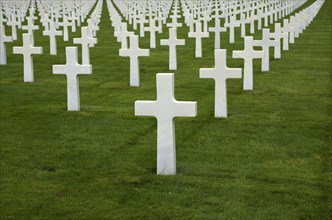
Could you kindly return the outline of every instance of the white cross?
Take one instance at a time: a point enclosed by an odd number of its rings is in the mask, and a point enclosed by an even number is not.
[[[132,36],[130,36],[130,48],[128,49],[120,49],[119,51],[119,55],[122,56],[126,56],[130,58],[130,86],[134,86],[138,87],[140,84],[139,64],[139,57],[142,56],[149,56],[150,54],[150,50],[148,49],[140,49],[139,46],[139,42],[137,34]]]
[[[34,43],[32,38],[32,34],[28,33],[24,33],[23,36],[23,46],[21,47],[13,47],[13,53],[16,54],[22,54],[24,59],[24,82],[34,82],[34,77],[33,58],[32,54],[40,54],[44,53],[42,47],[34,47]]]
[[[284,38],[283,43],[283,50],[284,50],[288,51],[289,49],[289,45],[290,41],[293,41],[294,44],[294,34],[295,28],[289,24],[288,19],[284,19],[283,22],[283,27],[281,28],[282,32],[287,34],[287,38]]]
[[[78,74],[91,74],[92,72],[92,66],[90,65],[79,65],[78,62],[78,52],[77,47],[66,47],[66,64],[64,65],[53,65],[53,74],[65,74],[67,77],[67,93],[68,111],[79,111],[80,109],[80,104],[79,85]]]
[[[65,16],[64,15],[63,20],[62,22],[59,22],[59,26],[62,26],[63,28],[63,40],[65,41],[69,41],[69,39],[68,26],[72,26],[72,25],[68,20],[67,16]]]
[[[11,26],[12,32],[12,38],[14,41],[17,40],[17,32],[16,25],[20,24],[19,23],[16,19],[16,17],[13,13],[11,16],[11,21],[8,21],[7,24]],[[1,8],[0,10],[2,11]]]
[[[82,27],[81,30],[81,38],[74,38],[73,40],[74,44],[81,44],[82,46],[82,64],[84,65],[88,65],[90,64],[90,60],[89,47],[93,47],[97,42],[97,39],[89,36],[88,33],[88,27]]]
[[[181,45],[185,45],[185,40],[183,39],[177,39],[177,29],[173,28],[170,28],[169,31],[169,39],[162,39],[160,42],[161,45],[165,45],[169,46],[169,70],[176,70],[177,68],[177,59],[176,46]]]
[[[207,32],[202,32],[202,26],[200,22],[198,23],[196,23],[196,32],[190,32],[188,33],[188,37],[197,39],[196,40],[195,47],[195,57],[197,58],[201,58],[202,56],[202,38],[205,37],[205,38],[209,37],[209,33]]]
[[[144,13],[139,16],[140,32],[140,37],[144,37],[145,35],[145,31],[144,24],[148,22],[149,21],[145,19],[145,15]]]
[[[288,39],[288,33],[283,33],[281,29],[281,24],[279,23],[275,23],[275,26],[274,33],[270,33],[270,37],[277,41],[277,47],[275,47],[274,54],[274,58],[276,59],[280,59],[281,57],[281,39],[283,39],[283,43],[284,45],[286,44],[285,39]]]
[[[270,40],[270,30],[267,28],[263,28],[263,35],[262,40],[255,40],[253,41],[253,45],[256,46],[262,47],[262,48],[264,52],[264,57],[262,61],[261,70],[263,72],[269,71],[269,48],[272,47],[276,47],[277,45],[277,41],[273,40]]]
[[[172,21],[171,23],[167,23],[167,24],[166,26],[171,28],[175,28],[177,29],[178,27],[182,27],[182,23],[178,23],[177,20],[178,17],[177,14],[175,14],[171,16]]]
[[[220,32],[226,32],[227,29],[225,27],[221,27],[220,24],[220,20],[219,18],[215,18],[215,27],[208,28],[210,32],[214,32],[215,34],[215,44],[214,48],[216,49],[220,49]]]
[[[49,30],[47,30],[43,31],[43,35],[45,36],[45,35],[50,37],[50,54],[53,55],[57,55],[57,51],[56,36],[60,36],[62,35],[62,31],[58,31],[56,30],[54,21],[51,20],[50,22],[50,26]]]
[[[13,40],[11,36],[6,36],[5,34],[5,30],[4,26],[0,23],[0,65],[5,65],[7,64],[6,53],[6,44],[4,43],[10,42],[14,41]]]
[[[27,30],[29,34],[30,33],[32,36],[32,41],[33,39],[33,33],[35,30],[39,30],[39,26],[34,25],[34,21],[33,18],[29,17],[27,18],[27,22],[28,22],[26,26],[22,26],[22,27],[23,30]]]
[[[95,24],[93,19],[88,19],[87,22],[88,23],[89,35],[95,37],[96,35],[96,31],[100,30],[99,29],[99,27]]]
[[[157,100],[153,101],[135,101],[135,116],[153,116],[157,118],[157,174],[166,175],[176,175],[176,157],[175,134],[175,128],[174,117],[197,117],[197,102],[191,102],[177,101],[174,96],[174,73],[159,73],[157,76]]]
[[[243,89],[246,90],[253,90],[253,59],[263,59],[264,55],[264,51],[257,51],[253,49],[253,37],[251,36],[246,36],[244,39],[245,42],[243,51],[233,51],[233,58],[242,58],[244,61],[244,70]]]
[[[215,68],[200,68],[200,78],[211,78],[215,80],[215,117],[222,117],[227,118],[227,95],[226,80],[229,78],[242,78],[242,68],[228,68],[226,64],[226,56],[227,54],[225,49],[217,49],[214,51],[215,57]]]
[[[120,39],[121,45],[121,49],[127,49],[128,47],[128,37],[134,35],[134,32],[129,32],[127,29],[127,24],[128,23],[124,22],[122,23],[121,24],[121,30],[116,33],[117,35]]]
[[[149,31],[150,33],[150,48],[156,48],[156,35],[155,33],[160,30],[158,29],[161,27],[157,27],[155,24],[155,20],[154,19],[150,19],[150,25],[149,27],[145,27],[145,31]]]
[[[225,25],[224,26],[229,28],[230,30],[230,37],[229,41],[230,43],[234,43],[235,42],[234,31],[235,27],[240,27],[240,23],[237,21],[235,16],[232,16],[229,23],[225,23]]]

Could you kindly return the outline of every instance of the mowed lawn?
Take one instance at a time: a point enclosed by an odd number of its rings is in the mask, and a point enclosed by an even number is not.
[[[140,58],[141,88],[129,87],[129,58],[118,56],[120,44],[116,42],[106,6],[104,2],[97,45],[90,50],[93,75],[80,75],[81,112],[67,112],[66,79],[65,75],[52,75],[52,65],[65,63],[65,46],[72,46],[72,37],[80,37],[80,31],[70,34],[70,42],[65,43],[58,37],[58,56],[49,56],[49,37],[42,37],[42,30],[35,31],[35,45],[44,47],[44,55],[34,55],[35,83],[23,83],[23,57],[12,53],[13,46],[22,46],[21,30],[17,42],[7,44],[7,66],[0,66],[1,86],[0,102],[1,106],[1,156],[0,219],[282,219],[331,219],[332,153],[332,95],[331,0],[326,0],[320,12],[311,24],[287,51],[282,52],[282,59],[275,60],[271,49],[270,72],[260,73],[260,61],[256,59],[254,67],[254,91],[242,91],[242,79],[228,79],[227,84],[229,118],[225,119],[214,119],[214,83],[212,79],[199,79],[199,68],[210,68],[214,66],[214,34],[203,40],[203,59],[194,59],[195,40],[187,37],[188,27],[179,28],[178,38],[186,38],[186,46],[178,46],[178,71],[168,71],[168,47],[160,45],[160,39],[169,38],[165,26],[162,34],[157,34],[157,48],[150,51],[151,56]],[[156,118],[134,116],[134,101],[139,100],[154,100],[156,96],[156,74],[175,72],[175,97],[182,101],[198,101],[198,116],[194,118],[176,118],[177,176],[156,176]],[[236,31],[236,44],[228,45],[228,34],[221,33],[222,47],[228,50],[228,67],[243,67],[243,60],[231,58],[232,50],[242,50],[243,46],[239,27]],[[149,33],[144,38],[140,38],[140,48],[149,48]],[[260,39],[261,32],[256,30],[255,39]],[[314,0],[310,0],[304,6],[310,5]],[[8,27],[6,34],[10,35],[11,31]]]

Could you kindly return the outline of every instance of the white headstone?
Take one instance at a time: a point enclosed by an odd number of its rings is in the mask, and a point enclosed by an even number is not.
[[[209,37],[209,33],[207,32],[202,32],[202,27],[201,23],[196,23],[196,32],[190,32],[188,33],[188,37],[197,39],[196,40],[195,53],[195,57],[197,58],[201,58],[202,56],[202,38],[206,38]]]
[[[127,24],[128,23],[125,22],[121,23],[121,30],[116,34],[119,36],[121,44],[121,49],[127,49],[128,47],[128,37],[134,35],[134,32],[129,32],[127,29]]]
[[[165,45],[169,46],[169,70],[176,70],[177,68],[177,59],[176,46],[181,45],[185,45],[185,40],[183,39],[177,39],[177,29],[175,28],[170,28],[169,31],[169,39],[162,39],[160,42],[161,45]]]
[[[59,22],[59,25],[63,27],[63,40],[65,41],[69,41],[69,37],[68,26],[72,26],[72,25],[68,20],[67,16],[65,16],[64,15],[63,20],[62,22]]]
[[[66,47],[66,64],[64,65],[53,65],[53,74],[65,74],[67,77],[67,93],[68,111],[79,111],[80,109],[80,102],[79,87],[78,74],[91,74],[92,72],[92,66],[90,65],[79,65],[78,62],[78,52],[77,47]]]
[[[264,52],[264,57],[262,61],[261,71],[264,72],[270,71],[269,70],[269,49],[271,47],[276,47],[277,45],[277,41],[273,40],[270,39],[270,30],[267,28],[263,28],[263,35],[262,40],[255,40],[253,41],[253,45],[256,46],[262,47],[262,48]]]
[[[47,30],[43,31],[43,35],[45,36],[45,35],[50,37],[50,54],[53,55],[57,55],[57,51],[56,36],[60,36],[62,35],[62,31],[60,31],[56,30],[55,25],[56,24],[52,21],[50,21],[50,26],[49,30]]]
[[[132,36],[130,36],[130,45],[129,49],[121,49],[119,50],[119,54],[120,56],[129,57],[130,59],[130,86],[134,86],[138,87],[140,85],[139,68],[139,57],[142,56],[149,56],[150,54],[150,50],[148,49],[140,49],[139,46],[139,42],[137,34]]]
[[[33,18],[29,17],[27,19],[27,24],[26,26],[22,26],[23,31],[24,30],[27,30],[29,34],[30,33],[33,41],[34,37],[33,39],[33,33],[35,30],[39,30],[39,26],[35,25],[34,26],[34,22]]]
[[[145,31],[144,24],[148,22],[148,20],[146,20],[145,15],[146,14],[142,14],[139,16],[140,32],[140,37],[144,37],[145,35]]]
[[[220,20],[221,19],[217,18],[215,20],[215,27],[209,28],[210,33],[211,32],[214,32],[215,34],[215,44],[214,48],[216,49],[220,49],[220,32],[225,32],[228,30],[224,27],[221,27],[220,24]]]
[[[211,78],[215,80],[215,117],[222,117],[227,118],[227,95],[226,80],[229,78],[242,78],[242,68],[228,68],[226,64],[226,58],[227,54],[225,49],[216,49],[214,53],[215,53],[215,68],[200,68],[200,78]]]
[[[275,23],[275,28],[274,33],[270,33],[270,37],[277,41],[277,46],[275,47],[274,54],[274,58],[276,59],[280,59],[281,57],[281,39],[283,39],[283,44],[285,44],[285,38],[289,39],[288,38],[288,33],[283,33],[281,29],[281,24],[279,23]]]
[[[34,82],[34,77],[33,58],[32,54],[40,54],[44,53],[42,47],[34,47],[34,43],[32,39],[32,34],[28,33],[24,33],[23,36],[23,46],[21,47],[13,47],[13,53],[16,54],[22,54],[24,59],[24,82]]]
[[[174,96],[174,74],[164,73],[159,73],[157,76],[157,100],[153,101],[135,101],[135,116],[153,116],[157,118],[157,174],[166,175],[176,175],[176,157],[175,134],[175,128],[174,117],[197,117],[197,102],[189,102],[177,101]]]
[[[159,27],[156,26],[155,21],[154,19],[150,19],[150,23],[149,21],[150,26],[149,27],[145,27],[145,31],[149,31],[150,33],[150,48],[156,48],[156,32],[160,31],[159,30]]]
[[[17,31],[16,27],[19,23],[16,19],[16,17],[13,13],[11,16],[11,20],[6,23],[11,26],[12,32],[12,38],[14,41],[17,40]],[[0,10],[2,11],[1,8]]]
[[[235,27],[240,27],[240,23],[237,21],[235,16],[232,16],[229,22],[224,25],[226,27],[228,27],[230,32],[228,33],[230,33],[229,37],[230,35],[229,42],[232,43],[230,44],[235,43],[235,35],[234,37],[235,30],[234,32]]]
[[[97,42],[97,39],[92,37],[88,36],[88,27],[82,27],[81,30],[81,38],[73,38],[74,44],[81,44],[82,46],[82,64],[85,65],[89,65],[90,63],[90,59],[89,48],[94,46]]]
[[[246,36],[244,39],[245,44],[244,45],[244,50],[242,51],[233,51],[233,58],[240,58],[244,60],[244,70],[243,85],[243,89],[246,90],[253,90],[253,59],[263,59],[264,57],[264,52],[262,51],[255,51],[253,48],[253,37],[251,36]]]
[[[0,23],[0,65],[5,65],[7,64],[6,53],[6,44],[4,43],[10,42],[14,41],[13,40],[11,36],[6,36],[5,34],[5,30],[4,26]]]

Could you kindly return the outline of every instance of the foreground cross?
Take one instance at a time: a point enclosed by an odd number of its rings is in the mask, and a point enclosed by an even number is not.
[[[32,54],[40,54],[44,53],[42,47],[34,47],[34,42],[33,37],[31,33],[24,33],[23,36],[23,46],[21,47],[13,47],[13,53],[16,54],[22,54],[24,58],[24,82],[34,82],[34,77],[33,58]]]
[[[244,74],[243,89],[246,90],[253,90],[253,59],[257,58],[262,59],[264,58],[264,52],[262,51],[257,51],[253,49],[253,37],[251,36],[246,36],[244,40],[245,42],[243,51],[233,51],[233,58],[242,58],[244,61]]]
[[[185,45],[185,40],[183,39],[177,39],[177,29],[175,28],[170,28],[169,31],[169,39],[162,39],[160,42],[161,45],[168,45],[169,47],[169,70],[176,70],[177,68],[177,59],[176,46],[181,45]]]
[[[140,85],[139,68],[139,57],[142,56],[149,56],[150,54],[150,50],[148,49],[140,49],[139,46],[138,36],[136,35],[132,35],[134,36],[130,36],[130,48],[128,49],[120,49],[119,51],[119,55],[122,56],[126,56],[130,58],[130,86],[134,86],[138,87]]]
[[[157,174],[168,175],[176,175],[176,157],[175,134],[175,128],[174,117],[184,116],[185,117],[197,117],[197,102],[191,102],[177,101],[174,96],[174,73],[159,73],[157,76],[157,101],[135,101],[135,116],[153,116],[157,118]]]
[[[215,80],[215,117],[227,117],[227,97],[226,80],[229,78],[241,78],[242,74],[242,68],[228,68],[226,65],[226,56],[227,54],[225,49],[216,49],[215,52],[215,68],[200,68],[200,78],[211,78]]]
[[[78,62],[78,52],[77,47],[67,47],[66,50],[66,64],[64,65],[53,65],[53,74],[65,74],[67,77],[67,93],[68,111],[76,111],[80,110],[80,104],[79,87],[78,74],[91,74],[92,72],[92,66],[90,65],[79,65]]]
[[[92,37],[88,36],[88,27],[82,27],[81,30],[81,38],[74,38],[73,40],[74,44],[81,44],[82,46],[82,64],[84,65],[88,65],[90,64],[90,60],[89,47],[93,47],[97,42],[97,39]]]

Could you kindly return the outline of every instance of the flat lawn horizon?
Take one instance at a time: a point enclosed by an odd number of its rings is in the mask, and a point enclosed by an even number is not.
[[[65,63],[65,46],[74,46],[72,39],[80,36],[80,29],[75,33],[69,32],[70,42],[64,42],[58,37],[58,56],[49,56],[49,38],[42,36],[42,26],[35,34],[35,46],[43,46],[44,55],[34,55],[35,83],[23,83],[23,57],[12,53],[13,46],[22,46],[22,31],[18,30],[18,40],[13,43],[7,43],[7,65],[0,67],[1,87],[0,100],[1,156],[0,219],[283,219],[332,219],[331,189],[332,181],[332,90],[331,1],[327,0],[314,20],[287,51],[282,51],[282,59],[275,60],[271,49],[270,72],[260,72],[260,60],[254,60],[254,91],[242,91],[242,79],[227,79],[228,107],[229,117],[225,119],[214,118],[214,83],[212,79],[199,79],[199,68],[210,68],[214,66],[214,34],[203,40],[203,59],[195,59],[195,40],[187,37],[188,27],[178,29],[178,39],[186,39],[186,46],[177,46],[178,71],[168,71],[168,46],[160,46],[160,39],[168,39],[168,32],[165,26],[162,34],[157,34],[157,49],[150,49],[150,56],[140,58],[140,88],[129,87],[129,58],[118,56],[120,45],[114,36],[105,1],[103,7],[97,46],[90,49],[90,60],[93,67],[93,75],[79,75],[81,103],[81,110],[77,112],[67,112],[66,76],[52,74],[52,65]],[[176,118],[177,176],[156,176],[156,119],[152,117],[134,117],[134,101],[139,100],[156,100],[156,73],[175,73],[175,98],[180,101],[198,101],[198,116],[193,118]],[[231,58],[232,50],[243,50],[243,41],[237,27],[235,44],[228,44],[228,33],[221,33],[221,47],[228,50],[228,67],[243,67],[243,60]],[[149,48],[149,32],[140,40],[140,48]],[[261,31],[256,30],[255,39],[261,39]],[[315,1],[309,0],[301,9]],[[9,36],[12,29],[6,28],[6,32]]]

